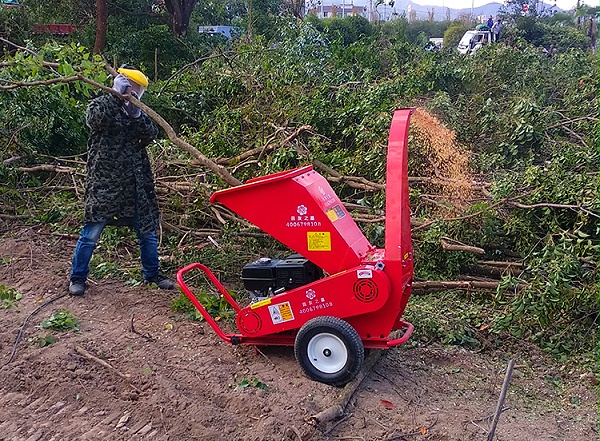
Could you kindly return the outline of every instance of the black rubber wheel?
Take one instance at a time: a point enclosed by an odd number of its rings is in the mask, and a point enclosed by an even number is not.
[[[356,377],[362,367],[364,359],[364,347],[358,334],[354,328],[344,320],[330,316],[322,316],[311,319],[300,328],[295,340],[294,350],[295,358],[306,375],[313,380],[338,387],[343,386]]]

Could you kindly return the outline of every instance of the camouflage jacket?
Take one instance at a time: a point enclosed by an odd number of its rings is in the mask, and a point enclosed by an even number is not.
[[[159,215],[154,186],[153,174],[145,147],[158,135],[158,130],[146,114],[136,119],[132,118],[122,109],[123,101],[113,95],[104,95],[93,100],[87,108],[86,123],[90,129],[88,144],[87,179],[85,198],[85,222],[105,221],[114,225],[129,225],[144,233],[154,230],[158,227]]]

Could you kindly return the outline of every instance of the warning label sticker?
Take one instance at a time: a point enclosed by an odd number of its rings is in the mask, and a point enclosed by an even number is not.
[[[307,232],[307,237],[308,251],[331,251],[331,237],[330,232]]]
[[[326,213],[329,219],[333,222],[346,216],[346,214],[342,207],[340,205],[336,205],[331,209],[327,210]]]
[[[271,305],[268,307],[271,317],[273,324],[277,324],[289,321],[294,320],[294,316],[289,302],[285,302],[279,304]]]
[[[251,309],[255,309],[266,305],[271,304],[271,298],[267,298],[257,302],[255,302],[250,305]]]

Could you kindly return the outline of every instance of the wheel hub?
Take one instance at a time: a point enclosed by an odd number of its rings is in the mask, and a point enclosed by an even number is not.
[[[330,333],[321,333],[313,337],[309,342],[307,348],[307,352],[308,358],[313,366],[321,372],[331,374],[339,372],[346,364],[348,360],[348,353],[345,343],[337,336]]]

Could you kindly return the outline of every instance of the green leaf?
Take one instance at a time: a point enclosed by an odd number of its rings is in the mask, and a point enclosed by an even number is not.
[[[42,348],[52,344],[56,342],[56,338],[50,334],[38,339],[38,345]]]
[[[79,328],[79,322],[69,311],[65,310],[61,310],[43,321],[39,326],[40,328],[45,329],[51,329],[56,331],[75,330],[77,331]]]
[[[237,390],[242,390],[246,388],[251,387],[257,388],[263,390],[268,390],[268,386],[263,382],[258,379],[254,378],[242,378],[234,390],[239,391]]]

